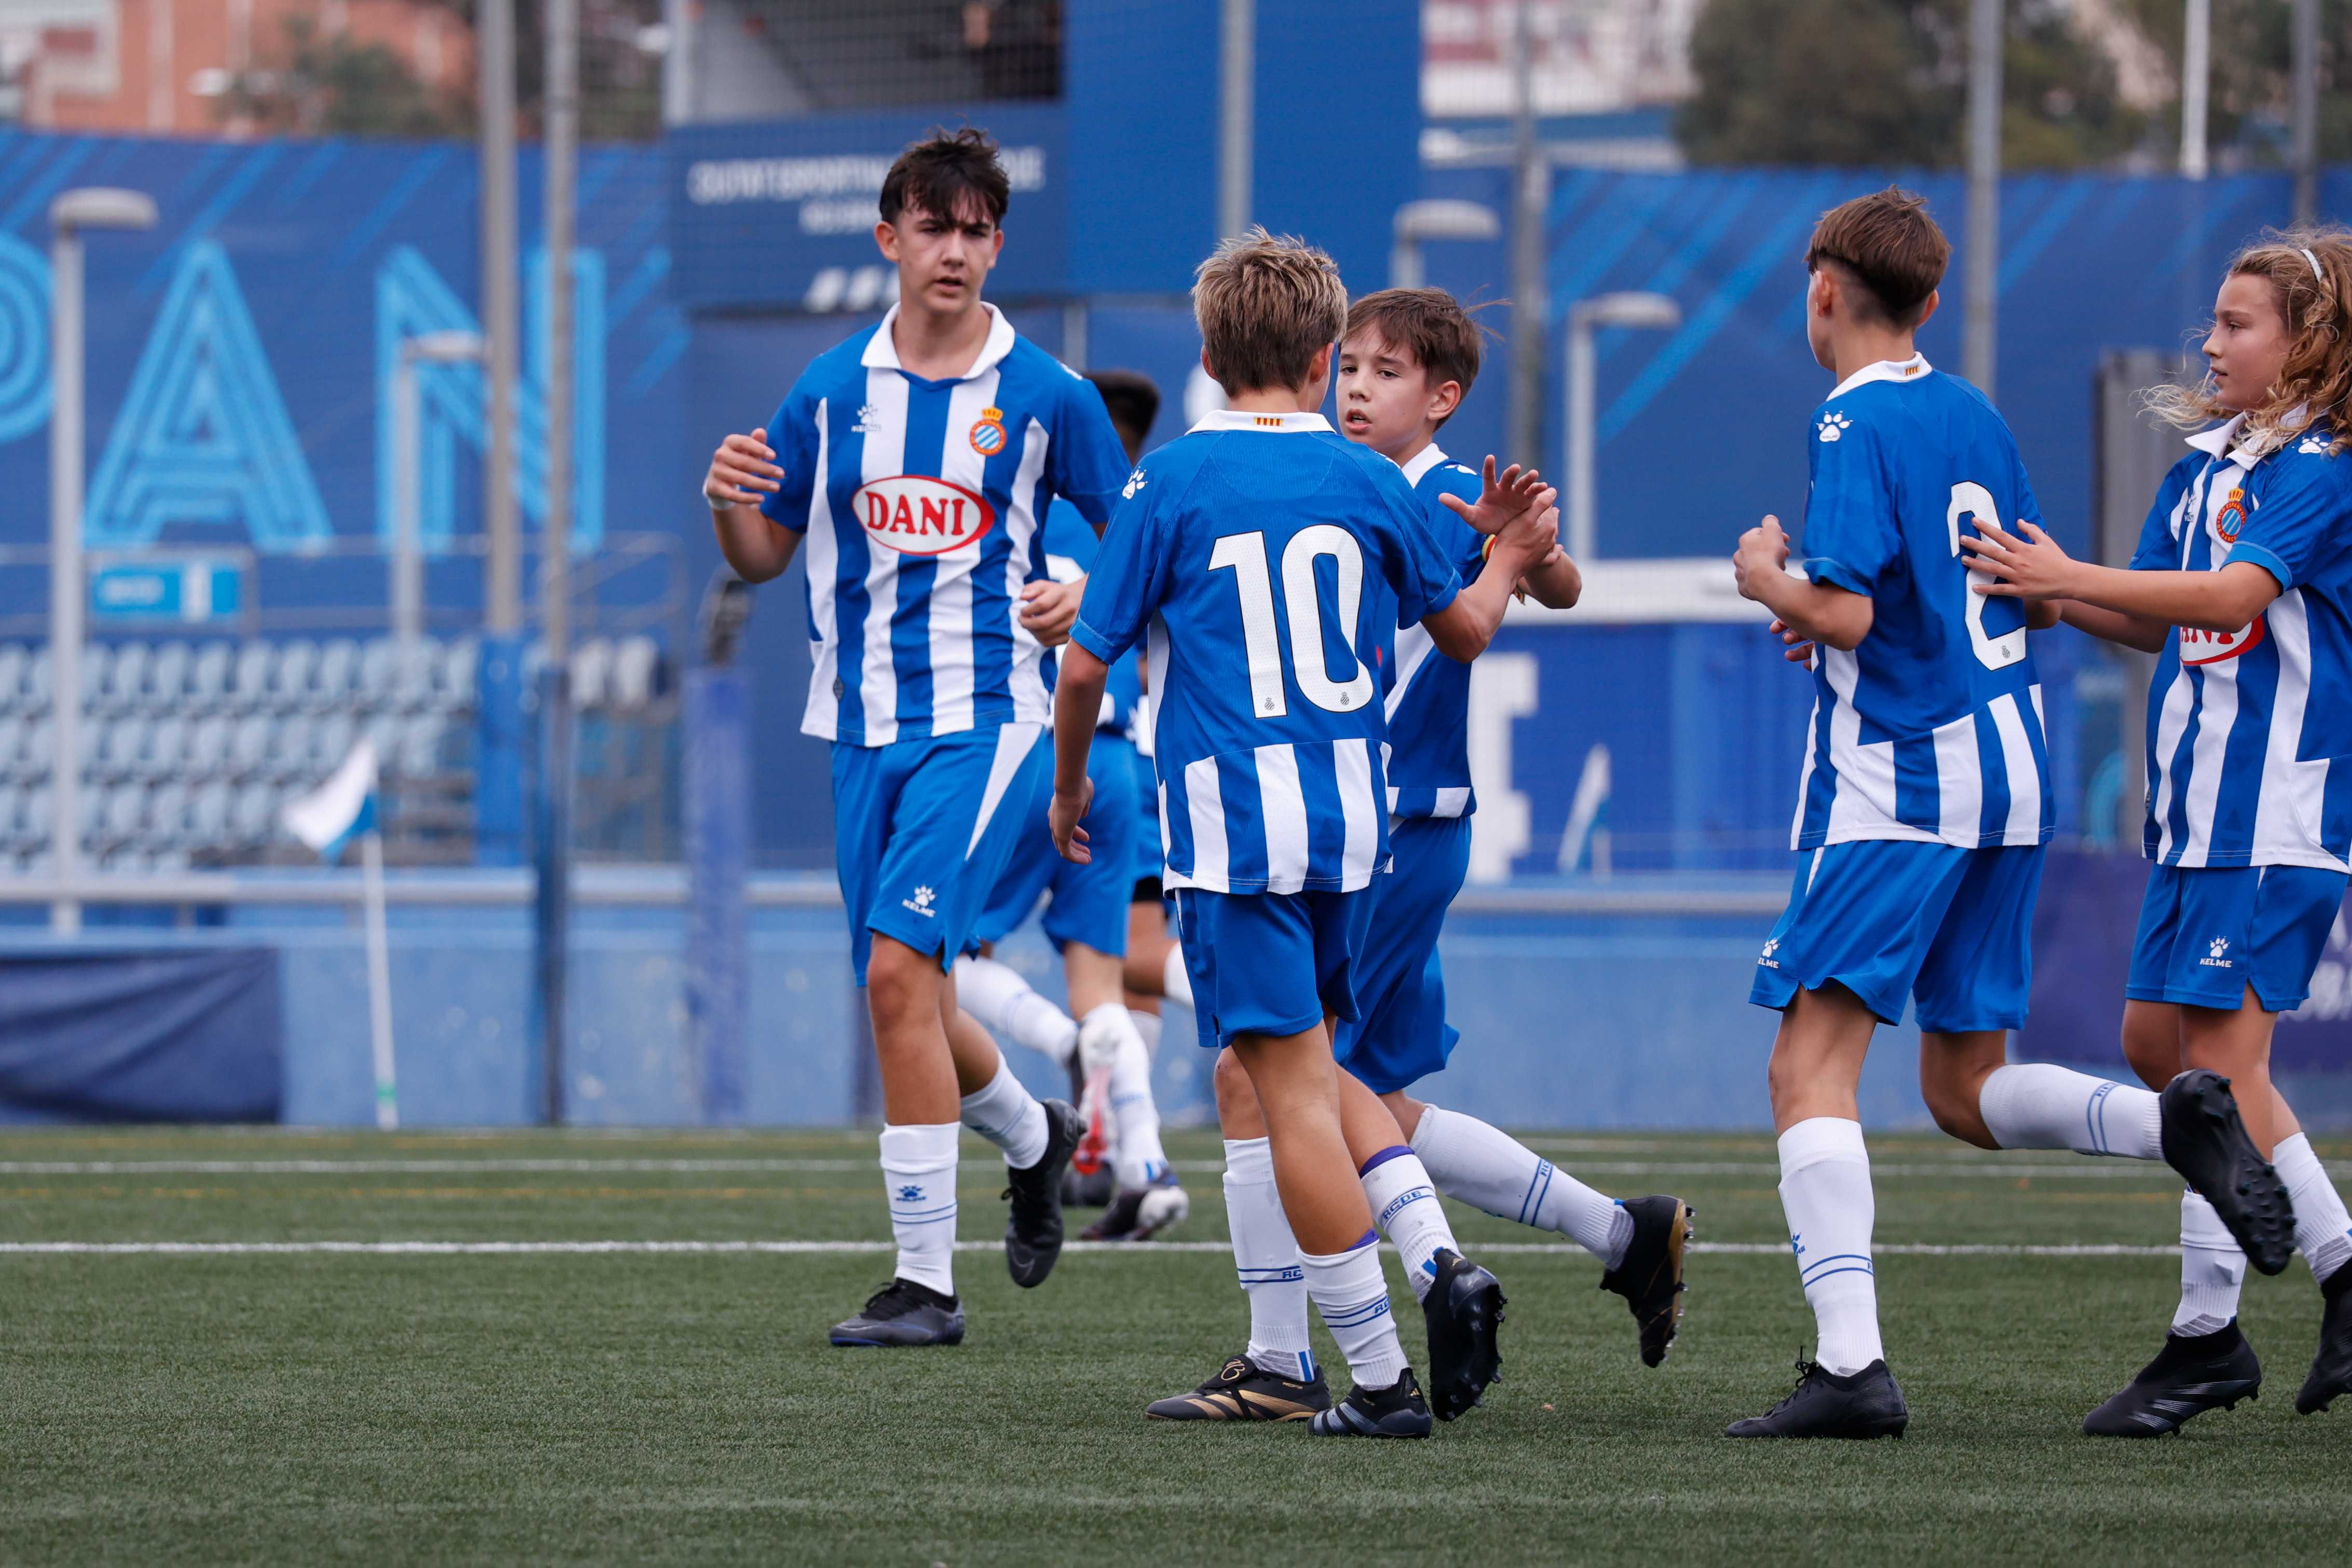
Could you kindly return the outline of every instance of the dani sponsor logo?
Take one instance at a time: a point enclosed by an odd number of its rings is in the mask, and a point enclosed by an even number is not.
[[[870,538],[905,554],[939,555],[971,543],[984,535],[995,521],[992,508],[983,496],[932,476],[903,475],[871,481],[859,488],[852,498],[853,508]]]

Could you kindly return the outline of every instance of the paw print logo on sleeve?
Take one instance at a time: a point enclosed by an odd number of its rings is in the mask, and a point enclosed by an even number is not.
[[[1832,413],[1823,417],[1818,428],[1819,440],[1824,444],[1833,444],[1840,440],[1846,430],[1851,428],[1852,421],[1843,413]]]
[[[1122,499],[1132,499],[1138,492],[1146,486],[1148,480],[1143,469],[1138,467],[1132,471],[1121,492]]]

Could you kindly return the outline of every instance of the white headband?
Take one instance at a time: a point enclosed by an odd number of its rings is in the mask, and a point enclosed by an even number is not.
[[[2300,253],[2313,270],[2315,280],[2325,287],[2326,276],[2311,249],[2299,247]]]

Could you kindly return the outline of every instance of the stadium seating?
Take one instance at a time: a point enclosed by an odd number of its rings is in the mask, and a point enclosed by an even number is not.
[[[420,787],[441,802],[469,800],[479,646],[473,638],[397,640],[317,639],[93,643],[85,650],[79,738],[83,853],[95,869],[159,870],[299,857],[276,816],[285,800],[314,787],[341,764],[362,736],[373,741],[389,783]],[[43,644],[0,643],[0,871],[34,872],[48,862],[56,758],[50,652]],[[651,637],[588,640],[572,653],[574,705],[587,716],[640,717],[664,695],[663,653]],[[526,653],[527,670],[544,663],[536,646]]]

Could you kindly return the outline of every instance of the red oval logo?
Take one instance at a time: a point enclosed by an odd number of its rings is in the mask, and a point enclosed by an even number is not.
[[[972,543],[987,532],[995,520],[992,508],[982,496],[958,485],[929,476],[904,475],[869,481],[855,493],[851,504],[869,538],[903,553],[930,556],[942,554]]]
[[[2256,621],[2237,631],[2221,632],[2185,627],[2179,629],[2179,656],[2183,665],[2207,665],[2235,658],[2264,641],[2266,619],[2258,617]]]

